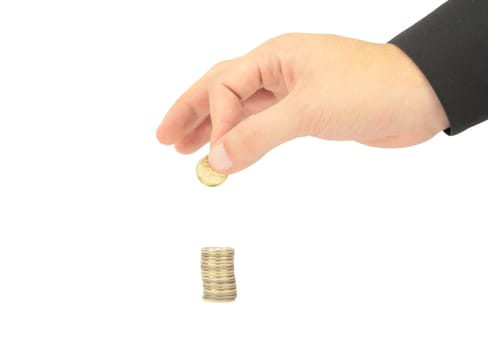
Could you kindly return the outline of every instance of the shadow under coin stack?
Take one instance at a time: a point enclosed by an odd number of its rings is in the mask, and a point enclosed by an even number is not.
[[[237,295],[235,278],[234,273],[234,249],[226,247],[206,247],[201,249],[201,269],[204,291],[203,299],[208,301],[217,302],[227,302],[234,301]]]

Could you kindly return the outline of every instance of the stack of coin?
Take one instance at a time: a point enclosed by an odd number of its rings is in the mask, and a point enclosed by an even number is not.
[[[227,302],[235,300],[237,295],[235,278],[234,273],[234,249],[226,247],[206,247],[201,249],[201,268],[204,291],[203,299],[208,301],[219,302]]]

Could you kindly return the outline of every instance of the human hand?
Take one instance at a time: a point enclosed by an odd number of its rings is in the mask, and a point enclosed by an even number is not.
[[[449,126],[445,113],[434,91],[418,67],[398,48],[390,44],[376,44],[337,36],[313,34],[286,34],[270,40],[243,56],[217,64],[179,98],[167,114],[157,132],[157,137],[161,143],[174,146],[181,153],[192,153],[210,141],[211,145],[209,160],[211,167],[222,173],[232,173],[243,169],[254,163],[270,150],[282,143],[301,136],[313,136],[328,140],[353,140],[367,145],[381,147],[402,147],[417,144],[429,139]]]

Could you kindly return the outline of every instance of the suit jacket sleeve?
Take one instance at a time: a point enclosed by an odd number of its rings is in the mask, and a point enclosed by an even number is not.
[[[488,119],[488,0],[449,0],[436,10],[390,41],[404,51],[418,66],[432,86],[445,110],[451,126],[445,131],[452,136],[476,124]]]

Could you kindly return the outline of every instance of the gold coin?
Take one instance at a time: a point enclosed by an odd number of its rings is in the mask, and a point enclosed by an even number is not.
[[[232,254],[234,253],[234,249],[231,247],[223,247],[214,246],[210,247],[205,247],[201,248],[201,249],[202,254],[223,254],[227,253]]]
[[[234,249],[229,247],[205,247],[201,249],[201,272],[204,292],[203,299],[208,301],[219,302],[226,302],[236,300],[237,292],[236,280],[234,274]]]
[[[197,165],[196,171],[198,179],[200,180],[200,182],[207,186],[213,187],[222,184],[226,179],[228,175],[218,173],[213,170],[210,166],[208,160],[208,156],[203,157]]]
[[[203,298],[205,301],[221,303],[230,302],[234,301],[236,298],[236,296],[234,296],[223,298],[212,297],[208,296],[209,297],[204,296]]]

